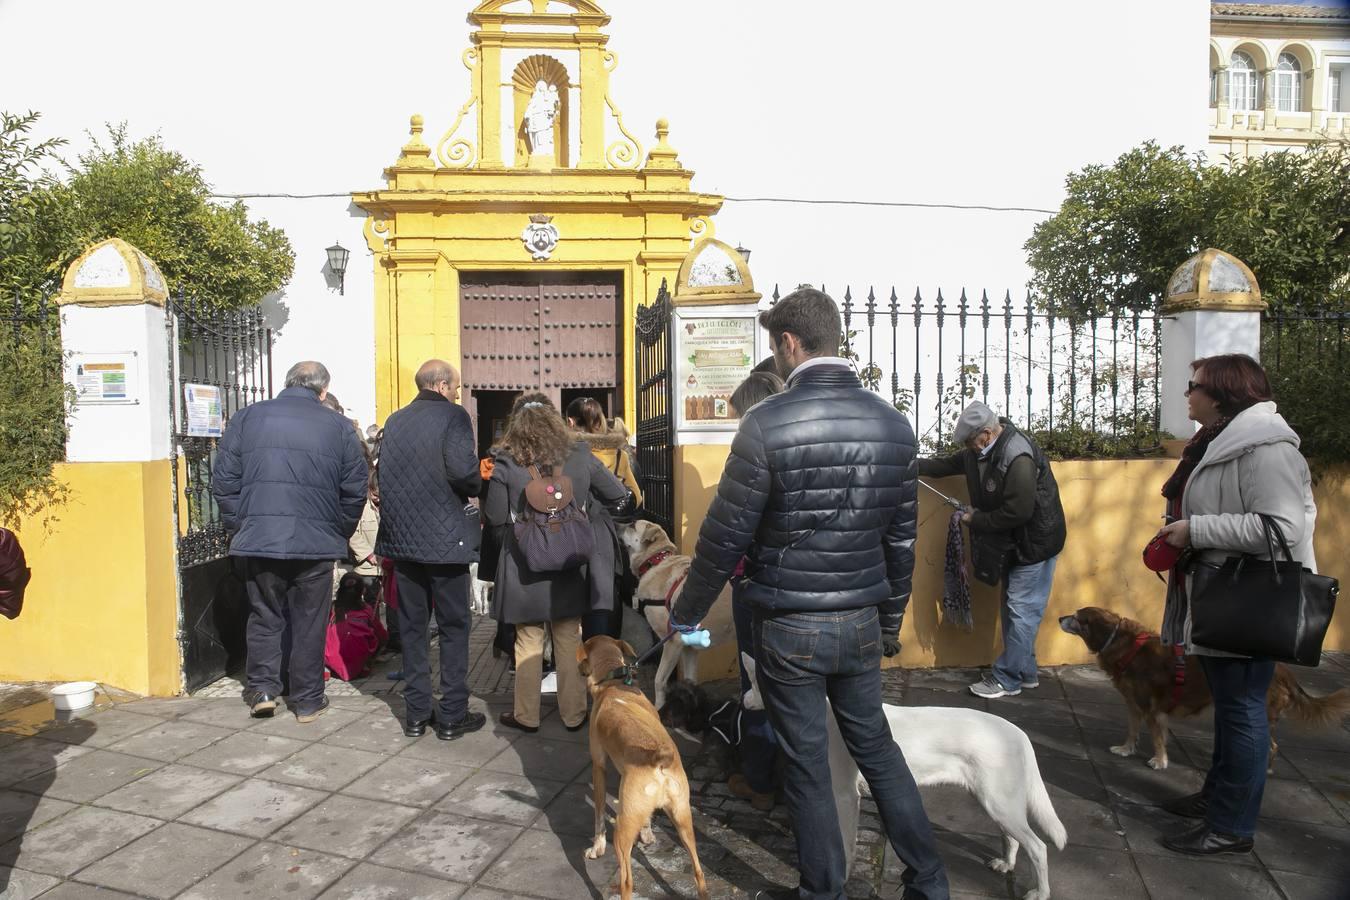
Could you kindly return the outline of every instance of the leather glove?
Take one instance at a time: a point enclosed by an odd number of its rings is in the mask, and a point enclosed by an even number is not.
[[[887,658],[893,657],[900,652],[901,646],[898,631],[893,632],[883,631],[881,635],[883,656]]]

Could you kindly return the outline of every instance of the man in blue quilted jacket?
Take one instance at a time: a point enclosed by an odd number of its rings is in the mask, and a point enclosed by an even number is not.
[[[481,492],[482,482],[470,415],[457,403],[461,378],[453,366],[435,358],[424,363],[415,375],[416,397],[386,420],[378,464],[381,520],[376,545],[376,554],[394,560],[399,597],[398,617],[406,682],[404,734],[418,738],[433,722],[437,738],[450,741],[484,726],[485,715],[468,709],[467,677],[470,586],[469,565],[478,560],[481,537],[479,516],[467,501]],[[434,712],[429,659],[429,627],[432,614],[438,630],[441,698]]]
[[[838,900],[845,897],[846,859],[831,784],[828,756],[827,699],[846,745],[868,783],[892,847],[904,864],[905,899],[947,900],[948,880],[915,781],[891,734],[882,708],[880,661],[899,652],[899,629],[911,590],[917,505],[916,444],[909,421],[882,398],[863,387],[848,361],[837,356],[842,326],[835,301],[822,292],[803,286],[760,315],[787,388],[744,413],[715,498],[701,527],[694,560],[671,619],[677,629],[689,630],[702,620],[743,556],[746,560],[742,594],[753,608],[759,689],[787,762],[784,796],[793,820],[799,858],[800,887],[760,896]]]
[[[247,626],[247,682],[243,697],[254,717],[271,717],[283,692],[283,669],[289,676],[289,706],[301,724],[314,721],[326,708],[323,653],[330,612],[334,561],[347,558],[348,544],[366,503],[368,468],[359,438],[349,420],[321,404],[327,393],[330,374],[320,362],[306,361],[293,365],[286,375],[285,388],[276,398],[249,406],[233,415],[219,445],[213,471],[212,488],[223,526],[231,536],[230,555],[241,557],[251,610]]]

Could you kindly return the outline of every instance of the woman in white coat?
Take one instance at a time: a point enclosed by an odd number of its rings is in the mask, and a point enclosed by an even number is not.
[[[1280,527],[1298,562],[1315,571],[1313,540],[1316,513],[1307,463],[1299,451],[1299,438],[1276,410],[1267,374],[1257,362],[1246,355],[1232,354],[1195,360],[1187,393],[1190,417],[1201,426],[1184,450],[1181,462],[1164,487],[1170,521],[1161,531],[1172,546],[1191,549],[1203,561],[1219,564],[1227,557],[1243,554],[1270,557],[1260,515],[1269,516]],[[1250,852],[1265,785],[1269,751],[1266,695],[1276,668],[1273,660],[1240,657],[1191,642],[1190,576],[1174,569],[1169,580],[1162,632],[1163,643],[1184,645],[1187,653],[1198,656],[1214,699],[1214,747],[1211,765],[1201,792],[1163,804],[1168,811],[1203,822],[1162,842],[1173,851],[1197,856]],[[1264,623],[1253,620],[1251,629],[1261,629]]]

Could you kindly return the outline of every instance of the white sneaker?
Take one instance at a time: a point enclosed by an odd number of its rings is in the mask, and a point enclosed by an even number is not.
[[[1010,690],[1004,689],[992,674],[981,681],[969,686],[970,693],[985,699],[995,699],[1007,696],[1018,696],[1022,690],[1018,688]]]
[[[1040,687],[1040,683],[1038,679],[1034,679],[1030,681],[1024,680],[1021,685],[1021,689],[1036,689]]]

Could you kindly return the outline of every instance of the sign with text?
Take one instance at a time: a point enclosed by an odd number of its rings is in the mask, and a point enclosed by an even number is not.
[[[136,395],[136,354],[131,352],[103,354],[74,354],[68,372],[73,371],[77,404],[135,404],[139,399]]]
[[[680,316],[675,319],[676,407],[679,428],[735,431],[739,421],[730,403],[731,395],[748,375],[755,363],[757,322],[752,316],[724,316],[710,317]]]
[[[221,437],[223,433],[223,421],[221,397],[221,388],[217,386],[188,383],[184,385],[186,418],[186,434],[190,437]]]

